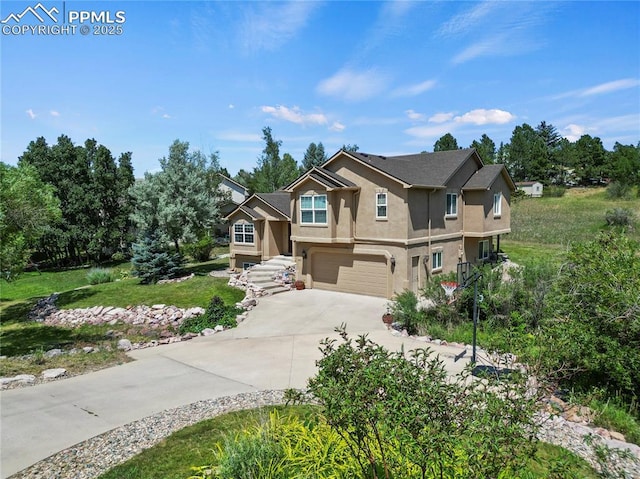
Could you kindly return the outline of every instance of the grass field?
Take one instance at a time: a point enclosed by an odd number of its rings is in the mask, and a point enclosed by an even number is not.
[[[640,197],[629,200],[613,200],[608,198],[604,188],[577,188],[568,190],[563,197],[522,198],[511,202],[511,233],[501,238],[501,248],[512,261],[525,266],[541,262],[560,263],[572,244],[591,239],[599,232],[609,230],[605,218],[607,211],[617,208],[623,208],[631,211],[636,216],[632,228],[625,230],[629,237],[640,241]]]

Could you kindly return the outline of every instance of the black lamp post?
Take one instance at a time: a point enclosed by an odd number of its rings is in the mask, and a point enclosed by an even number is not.
[[[472,354],[471,361],[475,367],[476,361],[477,327],[478,323],[478,282],[482,275],[478,270],[472,271],[472,265],[470,262],[458,263],[458,289],[464,289],[474,284],[473,318],[472,316],[473,323]]]

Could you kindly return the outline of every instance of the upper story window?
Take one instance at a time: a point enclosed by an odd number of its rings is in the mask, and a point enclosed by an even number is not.
[[[458,215],[457,198],[458,198],[457,193],[446,193],[446,217],[454,217]]]
[[[376,219],[387,219],[387,193],[376,193]]]
[[[493,199],[493,211],[494,217],[501,217],[502,193],[500,192],[494,194]]]
[[[234,243],[239,244],[254,244],[254,225],[251,223],[234,223]]]
[[[301,224],[327,224],[327,196],[325,193],[320,195],[301,195],[300,200]]]

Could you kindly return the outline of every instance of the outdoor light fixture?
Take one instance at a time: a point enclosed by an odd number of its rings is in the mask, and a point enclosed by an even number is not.
[[[426,254],[423,258],[423,262],[426,266],[428,264],[429,258]]]
[[[305,259],[307,258],[307,254],[306,250],[302,250],[302,258]]]
[[[391,256],[390,261],[391,266],[394,267],[395,267],[396,263],[396,260],[394,256]]]

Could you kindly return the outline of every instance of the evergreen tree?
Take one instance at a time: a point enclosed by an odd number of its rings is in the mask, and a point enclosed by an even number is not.
[[[327,159],[327,158],[323,144],[321,142],[316,145],[313,141],[308,147],[304,155],[302,163],[302,168],[305,172],[310,169],[314,166],[318,166],[324,163]]]
[[[444,151],[455,150],[459,149],[457,141],[451,133],[447,133],[435,142],[433,151],[436,152]]]
[[[615,181],[624,185],[635,185],[640,187],[640,142],[637,146],[631,145],[622,145],[616,141],[613,151],[608,154],[608,167],[610,178]]]
[[[183,270],[184,259],[179,253],[170,253],[163,248],[162,243],[158,235],[153,233],[146,234],[141,242],[132,244],[133,251],[132,264],[132,274],[141,279],[141,284],[153,284],[163,279],[170,279],[178,276]]]
[[[601,183],[606,176],[606,154],[601,139],[597,137],[592,137],[589,135],[583,135],[575,142],[576,158],[576,174],[580,180],[580,183],[584,186]]]
[[[515,181],[522,181],[537,180],[548,184],[548,179],[550,167],[547,155],[546,146],[542,139],[531,126],[525,123],[524,125],[516,126],[512,134],[511,141],[509,147],[509,158],[507,166],[511,175]]]
[[[356,144],[350,145],[352,144],[343,144],[343,147],[342,145],[341,150],[348,152],[358,152],[359,150],[359,146]]]
[[[478,153],[484,164],[491,164],[495,163],[496,151],[495,143],[484,133],[481,138],[480,142],[474,140],[470,146],[471,148],[475,148]]]

